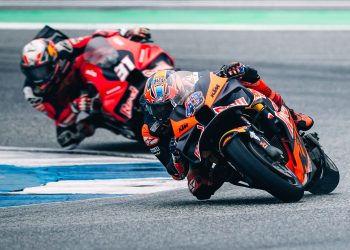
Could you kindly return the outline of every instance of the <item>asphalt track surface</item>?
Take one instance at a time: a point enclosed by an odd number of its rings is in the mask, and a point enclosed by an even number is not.
[[[297,110],[310,114],[317,121],[314,130],[318,131],[325,150],[337,164],[341,172],[341,183],[332,195],[320,196],[307,195],[297,204],[282,204],[265,192],[252,190],[226,185],[215,194],[210,201],[197,202],[187,190],[129,197],[111,198],[0,209],[0,249],[69,249],[73,248],[94,249],[307,249],[350,249],[350,195],[349,190],[350,174],[349,137],[350,112],[348,106],[349,94],[350,68],[350,32],[253,32],[159,31],[154,33],[154,39],[177,59],[178,67],[189,70],[216,69],[222,64],[234,60],[255,66],[266,81],[283,95],[287,104]],[[23,100],[21,90],[23,78],[20,74],[18,64],[21,47],[34,35],[34,31],[0,31],[0,146],[56,147],[53,124],[41,114],[35,111]],[[107,132],[99,131],[95,136],[82,144],[80,148],[131,151],[136,147],[134,143],[111,135]],[[69,31],[69,35],[79,35],[87,32]],[[137,150],[144,151],[143,146],[137,146]]]

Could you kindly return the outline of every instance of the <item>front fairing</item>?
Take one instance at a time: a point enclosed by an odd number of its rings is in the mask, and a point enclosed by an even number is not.
[[[183,156],[194,164],[200,164],[203,160],[202,153],[204,149],[208,149],[208,141],[218,137],[228,126],[234,126],[235,124],[234,117],[230,115],[235,110],[243,108],[251,104],[254,96],[236,80],[232,79],[229,80],[216,77],[206,72],[200,72],[199,79],[195,87],[195,92],[201,92],[203,96],[206,96],[206,99],[201,106],[197,107],[194,111],[192,108],[192,114],[188,109],[188,105],[185,100],[184,104],[176,106],[171,116],[172,123],[175,137],[178,139],[178,149],[182,152]],[[212,111],[215,117],[207,124],[197,121],[195,116],[199,109],[206,104]]]
[[[86,81],[95,86],[99,93],[99,97],[101,101],[104,110],[113,115],[117,120],[125,123],[134,117],[134,113],[137,112],[138,100],[142,92],[145,83],[147,79],[140,69],[140,60],[138,59],[143,44],[134,42],[119,36],[108,37],[110,38],[100,37],[94,37],[87,45],[83,55],[83,62],[80,67],[83,77]]]

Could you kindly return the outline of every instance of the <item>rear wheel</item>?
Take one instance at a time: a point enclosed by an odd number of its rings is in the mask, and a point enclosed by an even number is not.
[[[223,148],[223,152],[229,161],[245,175],[249,177],[256,186],[260,187],[282,201],[287,202],[298,202],[303,196],[304,190],[302,185],[294,174],[285,166],[281,166],[281,163],[272,161],[264,152],[260,147],[249,141],[246,144],[240,137],[235,137]]]

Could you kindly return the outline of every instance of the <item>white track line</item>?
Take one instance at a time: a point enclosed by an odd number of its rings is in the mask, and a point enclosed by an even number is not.
[[[126,179],[97,180],[82,180],[50,182],[45,185],[34,187],[30,187],[26,188],[22,191],[16,192],[11,192],[11,194],[130,194],[147,194],[164,191],[168,191],[178,189],[184,189],[188,186],[186,181],[175,181],[169,177],[170,178],[148,178]]]
[[[0,151],[0,165],[8,165],[15,166],[23,168],[40,167],[63,166],[72,166],[103,165],[110,164],[114,165],[125,164],[132,164],[159,163],[154,159],[133,158],[127,157],[106,156],[100,155],[97,156],[93,155],[87,155],[57,154],[53,153],[31,152],[15,151],[17,152],[9,151]]]
[[[82,149],[68,150],[61,149],[45,148],[23,147],[12,147],[0,146],[0,151],[7,152],[24,152],[39,153],[56,154],[75,155],[79,155],[102,156],[106,156],[117,157],[133,159],[138,160],[145,160],[152,161],[156,159],[153,155],[149,154],[140,154],[130,153],[112,152],[108,151],[86,150]],[[1,160],[1,154],[0,156],[0,162]]]
[[[237,24],[232,25],[228,24],[162,24],[140,23],[136,24],[126,23],[113,24],[109,23],[95,23],[91,24],[73,23],[5,23],[0,23],[0,29],[5,30],[37,30],[42,28],[46,24],[58,29],[73,30],[85,30],[108,29],[115,29],[132,27],[139,26],[144,26],[154,30],[201,30],[216,31],[214,30],[223,31],[350,31],[350,25],[243,25]]]
[[[131,1],[133,0],[125,1],[108,1],[102,0],[98,1],[94,0],[80,0],[70,1],[66,0],[56,1],[58,0],[50,1],[9,0],[0,0],[0,7],[69,7],[134,7],[143,8],[147,7],[158,8],[190,7],[205,8],[217,8],[221,7],[226,8],[350,8],[350,2],[346,1],[277,1],[279,0],[261,1],[254,0],[248,1],[199,1],[201,0],[193,1],[164,1],[166,0],[157,1],[153,0],[149,1]]]

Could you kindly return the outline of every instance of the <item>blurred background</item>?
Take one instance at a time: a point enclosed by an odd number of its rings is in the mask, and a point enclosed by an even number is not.
[[[175,59],[177,68],[196,71],[217,69],[222,65],[235,60],[255,67],[266,82],[281,93],[288,105],[298,111],[307,113],[316,120],[315,129],[321,133],[322,140],[327,148],[340,158],[341,151],[335,149],[342,147],[349,122],[349,111],[347,107],[350,55],[350,1],[301,1],[195,1],[94,1],[90,0],[60,1],[28,1],[14,0],[12,1],[0,1],[0,118],[0,146],[41,147],[57,148],[54,123],[50,120],[29,106],[23,98],[22,88],[24,79],[19,68],[21,49],[45,23],[59,29],[71,37],[75,37],[91,33],[94,29],[143,26],[151,28],[153,40],[171,54]],[[144,146],[137,146],[132,142],[103,130],[98,130],[96,134],[82,143],[79,148],[129,151],[131,146],[135,146],[142,151]]]

